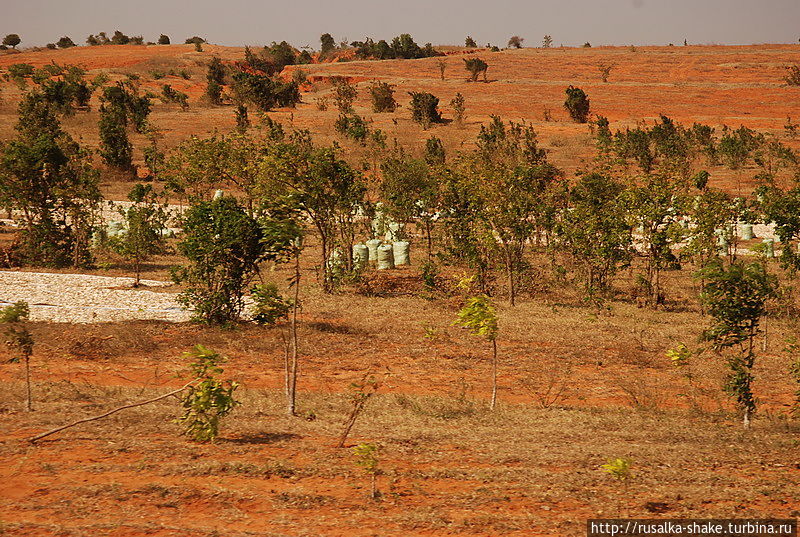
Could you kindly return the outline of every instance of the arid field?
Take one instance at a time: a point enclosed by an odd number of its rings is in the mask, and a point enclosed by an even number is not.
[[[786,292],[773,301],[754,343],[758,353],[753,390],[759,404],[751,429],[744,430],[733,400],[722,390],[728,361],[700,338],[712,321],[698,301],[701,285],[690,263],[663,272],[664,303],[653,309],[637,301],[633,285],[644,261],[638,258],[615,276],[612,293],[601,304],[585,300],[578,285],[553,273],[550,257],[532,247],[526,255],[529,272],[519,280],[517,305],[508,305],[502,270],[490,277],[498,311],[498,407],[490,410],[492,344],[453,325],[468,293],[464,290],[467,268],[444,265],[435,291],[423,284],[424,239],[417,228],[411,240],[411,265],[383,271],[371,270],[328,295],[318,279],[320,242],[312,233],[300,259],[298,415],[288,417],[283,393],[288,321],[265,327],[246,322],[226,328],[188,322],[149,320],[72,323],[36,320],[51,304],[31,303],[33,412],[25,412],[25,370],[21,362],[0,361],[0,536],[296,537],[337,536],[580,536],[589,518],[800,518],[800,430],[796,402],[797,384],[789,372],[793,339],[798,336],[797,275],[767,260]],[[345,77],[360,90],[353,109],[387,136],[387,143],[418,157],[431,135],[441,139],[448,157],[474,148],[479,128],[494,116],[533,126],[548,158],[570,181],[598,165],[594,125],[573,123],[563,105],[565,88],[578,85],[590,96],[592,113],[607,117],[613,131],[653,124],[664,114],[680,124],[755,129],[797,152],[800,140],[787,126],[800,119],[800,88],[785,83],[786,68],[800,60],[800,45],[694,46],[658,47],[526,48],[496,52],[449,47],[442,58],[321,63],[285,67],[283,78],[302,68],[301,104],[266,114],[286,128],[308,129],[316,144],[338,144],[343,158],[367,177],[368,197],[374,197],[378,174],[373,150],[337,135],[335,106],[319,111],[318,100],[332,97],[331,77]],[[236,131],[235,105],[212,106],[205,98],[206,66],[214,55],[226,63],[240,61],[245,49],[210,45],[131,46],[125,45],[0,53],[0,73],[14,63],[80,65],[92,76],[106,72],[112,81],[137,73],[142,91],[168,84],[189,95],[189,110],[156,101],[148,120],[159,129],[161,148],[169,152],[189,137]],[[227,356],[223,377],[237,382],[240,405],[225,419],[214,443],[198,443],[181,434],[179,400],[175,396],[73,427],[32,444],[28,438],[49,429],[177,389],[192,379],[184,353],[199,343]],[[759,169],[751,163],[742,167],[711,166],[709,184],[732,195],[751,198]],[[63,118],[64,129],[89,149],[99,148],[97,94],[89,108]],[[2,270],[127,277],[132,266],[106,253],[92,268],[7,267]],[[23,88],[0,78],[0,144],[12,140]],[[427,91],[437,96],[444,121],[425,130],[410,118],[410,91]],[[366,87],[375,80],[392,84],[400,107],[393,113],[372,113]],[[101,167],[100,187],[107,200],[122,201],[136,180]],[[171,266],[184,262],[175,252],[151,257],[142,267],[142,279],[169,282]],[[337,444],[362,382],[369,374],[377,381],[342,449]],[[352,448],[366,442],[379,447],[373,498],[370,474],[358,465]],[[289,295],[290,264],[264,263],[261,276]],[[463,59],[478,56],[488,63],[487,81],[468,82]],[[617,481],[600,467],[617,457],[631,461],[629,478]],[[143,176],[145,135],[131,134],[135,164]],[[457,126],[450,103],[458,92],[465,97],[466,121]],[[0,302],[12,303],[19,299],[0,273]],[[693,355],[680,365],[666,353],[683,344]],[[0,247],[16,239],[16,228],[0,226]],[[147,292],[178,294],[181,286],[146,287]],[[793,171],[782,167],[776,183],[789,186]],[[761,242],[760,236],[738,243],[742,251]],[[599,65],[612,65],[605,83]],[[252,125],[266,121],[250,110]]]

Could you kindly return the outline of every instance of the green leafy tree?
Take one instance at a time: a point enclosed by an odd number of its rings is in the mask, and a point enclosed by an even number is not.
[[[4,333],[7,347],[16,352],[16,356],[12,357],[11,362],[16,362],[23,360],[25,364],[26,392],[26,411],[32,411],[32,395],[30,365],[30,359],[33,352],[34,342],[33,337],[26,324],[29,317],[29,307],[27,302],[20,301],[10,306],[0,309],[0,324],[4,325],[5,329]]]
[[[126,45],[130,43],[130,37],[118,30],[116,30],[111,38],[110,43],[114,45]]]
[[[702,272],[707,281],[702,298],[715,322],[704,334],[704,340],[711,341],[716,351],[729,351],[728,364],[730,370],[725,387],[726,392],[736,399],[737,408],[742,414],[744,427],[749,428],[752,416],[756,409],[757,402],[752,392],[753,370],[756,358],[754,341],[759,331],[760,320],[765,314],[765,302],[777,292],[777,278],[767,273],[763,265],[759,263],[733,263],[727,266],[720,260],[710,263]]]
[[[4,37],[2,44],[5,46],[9,46],[15,49],[21,42],[21,37],[17,34],[9,34]]]
[[[181,396],[181,402],[185,413],[175,421],[184,427],[184,433],[197,442],[211,442],[219,435],[219,421],[228,415],[241,403],[234,398],[234,392],[238,387],[238,383],[228,380],[222,381],[217,377],[225,372],[220,365],[227,361],[225,357],[201,345],[197,345],[191,352],[185,353],[184,358],[193,360],[190,366],[193,376],[199,380],[197,384],[190,385]]]
[[[250,103],[266,113],[275,107],[293,107],[301,100],[298,84],[294,81],[286,82],[277,77],[240,70],[232,75],[233,81],[232,88],[236,100],[241,103]]]
[[[478,77],[482,72],[484,82],[487,82],[487,76],[488,64],[480,58],[469,58],[464,60],[465,64],[465,68],[470,74],[470,81],[476,82]]]
[[[100,136],[100,155],[106,164],[122,170],[132,170],[133,166],[132,161],[133,147],[129,140],[127,130],[127,115],[123,110],[113,105],[102,104],[100,108],[100,119],[98,124]]]
[[[523,47],[524,38],[523,38],[519,36],[515,35],[509,39],[507,46],[507,48],[514,48],[519,49]]]
[[[645,297],[645,303],[652,307],[663,304],[665,300],[662,282],[662,274],[666,269],[675,268],[680,264],[672,251],[685,237],[685,229],[681,222],[688,205],[688,184],[669,175],[647,175],[641,184],[630,188],[628,193],[629,213],[641,232],[638,238],[645,261],[645,273],[639,276],[639,286]]]
[[[552,46],[553,40],[551,36],[546,34],[543,38],[542,45],[543,48],[549,48]]]
[[[558,237],[561,243],[579,266],[585,285],[587,296],[591,299],[595,299],[602,295],[609,287],[611,278],[623,266],[630,262],[632,238],[627,216],[623,185],[608,177],[593,172],[582,177],[569,191],[569,209],[563,212],[557,226]]]
[[[775,232],[784,247],[781,254],[781,264],[785,269],[794,270],[800,270],[800,256],[795,245],[800,238],[800,185],[785,189],[780,188],[772,181],[768,181],[756,188],[756,194],[766,221],[775,225]]]
[[[9,210],[20,210],[22,223],[18,241],[14,247],[14,254],[25,263],[44,266],[85,266],[92,260],[89,251],[89,238],[94,217],[101,198],[96,170],[92,168],[89,154],[62,129],[53,106],[39,92],[31,92],[23,98],[19,107],[19,120],[16,127],[17,136],[0,147],[0,204]]]
[[[695,265],[700,269],[705,268],[713,260],[718,258],[720,251],[720,240],[723,239],[727,242],[731,239],[729,235],[737,219],[737,214],[734,203],[730,195],[722,191],[704,187],[699,195],[695,196],[687,212],[693,224],[688,231],[689,239],[686,250],[688,255],[692,257]],[[705,286],[705,280],[701,269],[700,276],[701,291]],[[725,230],[722,238],[718,234],[719,229]]]
[[[380,186],[380,193],[388,215],[398,222],[405,223],[415,222],[425,230],[427,256],[430,261],[432,257],[433,242],[432,232],[439,204],[439,173],[424,161],[400,155],[388,159],[381,165],[382,179]]]
[[[497,347],[496,340],[498,332],[498,319],[496,311],[489,298],[484,295],[469,298],[458,314],[458,319],[453,323],[471,331],[473,335],[483,338],[491,342],[492,346],[492,391],[490,407],[492,411],[496,408],[497,392]]]
[[[199,44],[201,45],[207,42],[205,39],[198,36],[193,36],[188,38],[187,38],[184,43],[187,44],[195,44],[195,45]]]
[[[565,92],[567,96],[564,105],[573,120],[579,123],[587,123],[590,110],[590,102],[588,97],[582,89],[573,86],[569,86]]]
[[[314,148],[308,143],[290,143],[273,145],[269,158],[265,159],[262,170],[264,181],[260,188],[263,200],[268,196],[289,197],[295,201],[300,210],[311,221],[321,241],[321,278],[325,292],[332,292],[336,283],[329,257],[338,245],[344,252],[351,252],[355,240],[356,216],[363,203],[366,189],[363,179],[343,160],[338,157],[333,148]],[[347,254],[347,269],[352,268],[352,258]]]
[[[304,231],[302,221],[302,208],[297,197],[292,194],[278,194],[276,190],[268,188],[262,201],[260,209],[260,221],[262,226],[263,242],[269,245],[272,259],[277,262],[292,262],[292,273],[288,280],[289,286],[293,293],[293,298],[287,301],[278,296],[277,291],[274,287],[264,287],[255,289],[253,295],[256,302],[256,313],[254,320],[262,323],[281,316],[289,316],[289,334],[285,356],[285,392],[288,414],[292,416],[296,415],[296,388],[299,369],[299,341],[297,327],[297,316],[300,303],[300,289],[301,281],[300,258],[303,247]]]
[[[325,57],[336,49],[336,43],[333,37],[328,33],[323,33],[320,38],[321,45],[320,52],[320,57]]]
[[[189,286],[177,297],[182,304],[193,311],[195,320],[212,324],[226,325],[239,320],[244,306],[243,299],[244,293],[258,270],[258,263],[265,258],[266,249],[259,223],[242,208],[233,197],[224,196],[212,201],[200,202],[192,206],[186,213],[183,220],[183,238],[178,244],[178,251],[188,259],[190,265],[177,268],[173,271],[173,279],[178,283],[186,282]]]
[[[127,128],[130,123],[136,132],[143,133],[147,127],[147,118],[150,112],[151,103],[147,96],[138,96],[134,82],[130,80],[126,82],[118,82],[116,86],[104,87],[101,99],[99,128],[100,136],[100,154],[106,164],[125,170],[132,170],[132,146],[129,141],[127,133]]]
[[[71,38],[67,36],[63,36],[56,42],[56,46],[61,49],[72,48],[70,47],[75,47],[76,45]]]
[[[207,79],[208,83],[206,93],[211,103],[217,105],[222,103],[222,89],[226,81],[226,70],[221,60],[218,56],[214,56],[208,66],[207,75]]]
[[[118,211],[125,221],[125,232],[119,236],[109,238],[109,245],[114,251],[133,264],[135,276],[134,287],[139,287],[142,263],[147,260],[150,256],[162,253],[166,250],[166,238],[164,232],[168,220],[167,203],[160,203],[151,185],[136,184],[129,193],[128,198],[133,204],[126,208],[119,207]]]

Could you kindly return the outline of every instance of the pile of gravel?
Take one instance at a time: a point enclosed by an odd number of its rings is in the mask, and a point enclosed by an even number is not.
[[[162,320],[176,322],[187,321],[191,315],[176,302],[176,293],[165,290],[155,292],[147,288],[164,288],[173,285],[168,282],[142,280],[138,288],[132,287],[134,278],[97,276],[93,275],[0,271],[0,307],[19,301],[27,301],[30,307],[31,320],[40,321],[83,323],[136,320]]]

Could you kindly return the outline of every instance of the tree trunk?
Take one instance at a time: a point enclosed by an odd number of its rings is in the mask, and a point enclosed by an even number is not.
[[[494,410],[496,406],[497,394],[497,347],[496,340],[493,339],[492,342],[493,348],[492,371],[492,393],[490,407],[491,410]]]
[[[515,306],[515,286],[513,264],[512,254],[506,249],[506,267],[508,283],[509,293],[509,300],[511,306]]]
[[[34,409],[32,409],[32,390],[31,386],[30,363],[30,356],[25,356],[26,387],[27,394],[26,395],[26,410],[30,412]]]
[[[297,315],[299,296],[300,276],[299,250],[295,254],[294,296],[292,307],[292,313],[290,321],[290,347],[286,362],[286,382],[287,412],[292,416],[296,415],[296,387],[298,371],[298,348],[297,325]]]
[[[426,220],[425,223],[426,238],[427,244],[427,256],[429,263],[432,258],[432,225],[430,221]]]

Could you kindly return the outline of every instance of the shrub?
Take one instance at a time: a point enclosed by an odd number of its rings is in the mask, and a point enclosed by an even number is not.
[[[422,125],[425,129],[433,123],[439,123],[443,121],[438,110],[439,99],[430,93],[424,92],[408,92],[412,99],[410,105],[412,112],[412,119]]]
[[[220,419],[226,416],[237,406],[241,404],[233,396],[234,391],[238,388],[238,383],[229,380],[221,381],[217,377],[225,371],[219,366],[226,361],[225,357],[201,345],[197,345],[191,352],[185,353],[184,357],[193,360],[190,366],[192,373],[199,381],[197,385],[190,386],[181,396],[182,405],[184,409],[184,414],[174,421],[184,426],[186,435],[199,442],[207,442],[212,441],[218,436]]]
[[[297,64],[309,64],[313,63],[313,59],[311,55],[308,50],[302,50],[298,56],[297,59]]]
[[[336,77],[332,79],[333,85],[333,97],[334,103],[341,114],[346,114],[352,111],[352,105],[358,94],[358,92],[355,86],[351,84],[344,77]]]
[[[474,39],[470,36],[467,36],[465,40],[465,47],[470,48],[477,48],[477,44]]]
[[[242,311],[244,291],[257,271],[257,263],[263,258],[265,246],[262,242],[261,226],[231,197],[224,197],[208,202],[201,202],[191,207],[186,213],[183,223],[184,238],[178,245],[178,249],[189,261],[189,266],[175,269],[172,278],[177,282],[186,282],[189,286],[179,297],[179,302],[193,310],[195,320],[213,324],[226,324],[239,320]]]
[[[516,48],[518,49],[522,48],[524,40],[525,39],[521,37],[516,35],[510,38],[507,45],[508,48]]]
[[[587,123],[590,110],[590,101],[584,91],[573,86],[569,86],[565,92],[567,96],[564,105],[573,120],[579,123]]]
[[[441,139],[433,136],[426,140],[424,155],[425,162],[430,166],[444,165],[445,161],[445,150]]]
[[[257,284],[251,291],[251,297],[254,302],[254,312],[253,319],[256,323],[264,325],[273,325],[280,319],[287,318],[292,304],[281,296],[276,285],[272,282],[265,284]]]
[[[480,58],[470,58],[468,59],[464,59],[465,64],[465,68],[470,74],[470,81],[474,82],[477,81],[479,74],[483,73],[483,78],[485,83],[487,81],[486,77],[488,68],[488,64]]]
[[[551,36],[546,34],[543,38],[542,45],[543,48],[549,48],[552,46],[553,40]]]
[[[188,110],[189,107],[188,102],[188,96],[187,94],[176,90],[168,84],[164,84],[162,87],[162,101],[166,103],[178,103],[183,111]]]
[[[250,125],[248,114],[248,108],[242,104],[238,104],[235,112],[235,116],[237,128],[238,132],[245,132]]]
[[[364,143],[369,132],[369,128],[363,118],[356,113],[340,115],[334,125],[336,131],[354,140]]]
[[[206,43],[206,40],[198,36],[192,36],[194,37],[187,38],[184,43],[185,44],[201,44]]]
[[[238,100],[243,103],[251,103],[266,113],[276,106],[293,106],[300,101],[300,94],[298,86],[295,82],[285,82],[278,78],[273,78],[267,75],[255,74],[244,71],[239,71],[233,75],[233,90]]]
[[[57,47],[55,43],[48,43],[46,46],[46,48],[50,50],[54,50],[58,48]]]
[[[195,42],[194,45],[194,50],[197,52],[203,52],[202,42]]]
[[[269,47],[264,47],[267,56],[275,65],[275,71],[278,72],[288,65],[293,65],[297,62],[296,52],[285,40],[280,43],[273,42]]]
[[[463,125],[465,118],[465,99],[461,93],[457,93],[455,97],[451,100],[450,105],[452,106],[454,113],[454,120],[457,125]]]
[[[397,106],[397,104],[394,98],[394,86],[384,82],[375,82],[369,88],[373,112],[379,113],[384,112],[394,112]]]
[[[788,73],[784,78],[787,84],[791,86],[800,86],[800,65],[792,65],[794,66],[787,67]]]
[[[605,83],[607,82],[609,77],[610,73],[615,66],[616,65],[612,63],[608,64],[604,63],[599,63],[597,67],[601,77],[601,80]]]
[[[165,34],[161,34],[158,39],[157,44],[160,45],[167,45],[171,44],[170,38],[166,35]]]

